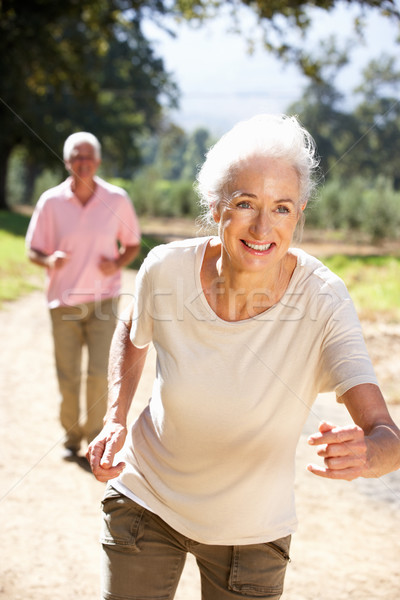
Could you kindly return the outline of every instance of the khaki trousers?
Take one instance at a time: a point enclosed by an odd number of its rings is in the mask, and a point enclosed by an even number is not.
[[[200,572],[202,600],[228,600],[251,599],[278,600],[282,596],[286,568],[289,561],[290,535],[272,542],[248,545],[230,546],[206,545],[192,540],[177,532],[159,517],[121,494],[109,485],[103,499],[103,524],[101,536],[102,548],[102,600],[173,600],[188,552],[194,555]]]
[[[60,416],[61,423],[66,432],[64,446],[78,451],[83,437],[89,442],[101,431],[107,403],[107,380],[108,358],[111,341],[115,327],[118,304],[118,299],[110,299],[74,306],[61,306],[50,310],[52,326],[57,376],[61,395]],[[81,410],[80,405],[81,385],[86,380],[86,408]],[[87,367],[83,372],[82,349],[87,346]]]

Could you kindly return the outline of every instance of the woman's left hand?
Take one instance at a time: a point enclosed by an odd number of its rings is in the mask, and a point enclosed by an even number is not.
[[[314,434],[309,437],[308,442],[310,445],[319,447],[317,454],[324,458],[324,467],[313,464],[308,464],[307,469],[314,474],[323,477],[333,479],[341,479],[350,481],[361,476],[365,476],[368,470],[368,462],[367,453],[368,447],[364,432],[362,428],[354,424],[342,427],[338,427],[323,420],[319,427],[319,432]]]

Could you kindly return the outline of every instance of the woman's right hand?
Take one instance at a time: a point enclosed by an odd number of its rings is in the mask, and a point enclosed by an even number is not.
[[[118,477],[125,467],[125,462],[120,462],[116,465],[113,465],[114,457],[123,447],[127,433],[127,428],[119,423],[115,422],[107,422],[99,434],[89,445],[86,455],[92,471],[94,475],[99,481],[104,482],[114,478]]]

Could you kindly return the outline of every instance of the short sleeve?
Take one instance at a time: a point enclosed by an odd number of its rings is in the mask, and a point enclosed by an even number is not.
[[[378,384],[371,360],[368,353],[357,314],[351,298],[349,297],[342,300],[338,305],[327,322],[326,326],[321,355],[319,376],[320,386],[319,392],[334,390],[338,398],[354,386],[365,383]]]
[[[54,230],[54,225],[51,212],[51,208],[49,202],[46,202],[44,197],[42,196],[39,200],[36,206],[29,224],[25,240],[26,246],[27,248],[31,248],[47,254],[53,253],[57,248],[55,247]]]
[[[126,195],[122,195],[119,210],[119,217],[120,225],[118,233],[118,241],[124,246],[140,245],[141,235],[138,219],[134,208],[130,198]]]
[[[138,273],[136,279],[136,286],[130,338],[133,344],[138,348],[142,348],[146,346],[152,341],[153,333],[153,323],[151,306],[152,304],[152,298],[150,276],[147,270],[145,259]]]

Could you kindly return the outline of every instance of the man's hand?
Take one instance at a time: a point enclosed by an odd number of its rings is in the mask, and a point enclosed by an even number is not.
[[[69,259],[69,258],[68,254],[62,251],[55,251],[55,252],[47,257],[47,266],[51,269],[59,269],[63,267]]]
[[[308,443],[313,446],[319,446],[317,454],[324,458],[325,467],[321,467],[313,464],[308,465],[307,469],[314,474],[322,477],[334,479],[341,479],[350,481],[361,476],[366,476],[368,469],[368,465],[367,452],[368,448],[363,429],[356,425],[351,425],[343,427],[337,427],[325,421],[319,425],[319,432],[312,435],[308,438]]]
[[[29,247],[28,253],[28,257],[34,264],[51,269],[60,269],[69,261],[70,257],[65,251],[58,250],[51,254],[46,254],[38,250]]]
[[[121,462],[113,466],[114,457],[123,447],[127,433],[127,428],[118,423],[111,422],[106,424],[100,433],[89,445],[86,455],[94,475],[99,481],[104,482],[119,476],[125,467],[125,463]]]
[[[98,264],[98,266],[103,275],[110,276],[112,275],[119,270],[119,266],[117,264],[115,260],[106,258],[107,257],[102,256]]]

